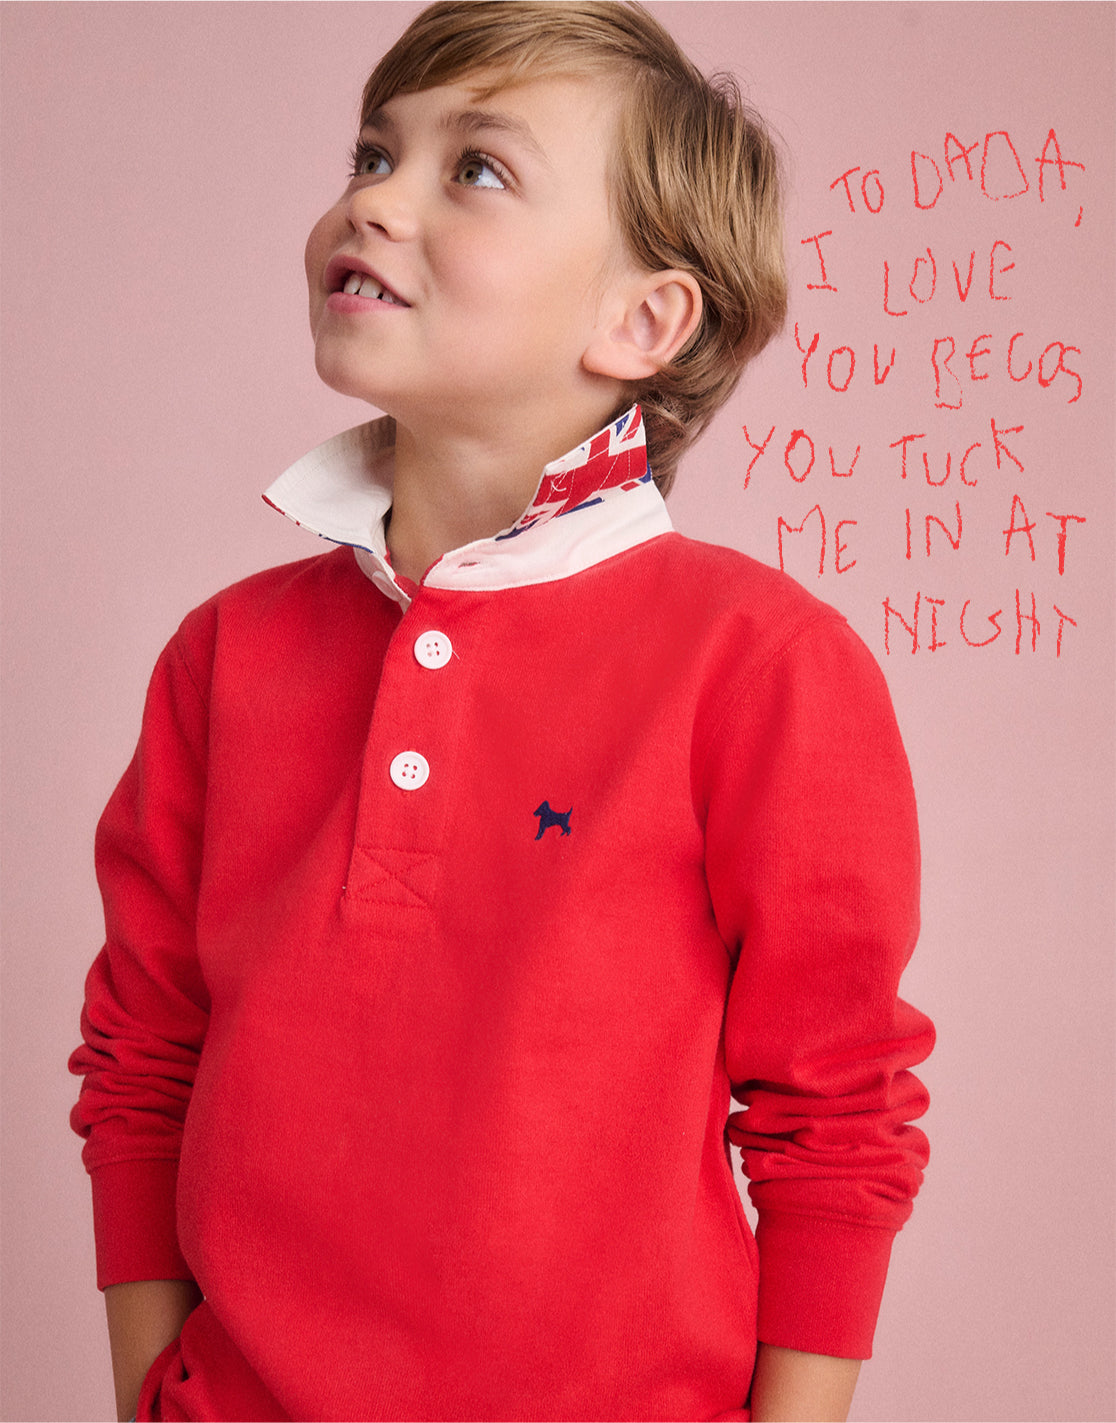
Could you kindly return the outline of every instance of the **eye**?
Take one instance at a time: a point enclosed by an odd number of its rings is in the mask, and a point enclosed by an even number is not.
[[[350,155],[350,172],[352,177],[376,175],[382,176],[392,171],[391,161],[382,150],[374,146],[358,141]]]
[[[502,189],[508,187],[508,174],[496,160],[480,153],[469,151],[459,157],[456,170],[457,180],[462,186],[475,188]]]

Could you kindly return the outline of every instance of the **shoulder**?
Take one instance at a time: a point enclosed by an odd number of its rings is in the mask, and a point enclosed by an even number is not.
[[[817,716],[829,715],[839,703],[851,708],[873,709],[887,722],[893,715],[886,683],[876,659],[840,611],[814,596],[789,576],[738,551],[673,534],[656,541],[660,573],[678,607],[689,638],[702,647],[705,678],[704,712],[717,725],[730,710],[738,717],[782,720],[796,709]]]
[[[325,601],[348,590],[362,590],[368,586],[368,581],[361,572],[349,547],[331,547],[328,551],[311,557],[259,571],[220,590],[188,614],[181,625],[186,630],[213,621],[271,616],[283,610],[312,606],[320,600]]]
[[[661,573],[683,618],[700,627],[713,641],[728,640],[752,671],[809,632],[821,636],[843,637],[848,628],[844,615],[809,592],[788,575],[736,550],[672,534],[655,541]]]
[[[351,548],[333,546],[317,555],[256,572],[219,591],[187,617],[192,617],[207,611],[230,616],[271,609],[286,603],[303,603],[339,592],[347,587],[358,588],[365,586],[368,581],[360,571]]]
[[[705,813],[723,801],[730,819],[738,814],[742,799],[759,797],[763,786],[799,816],[821,803],[842,806],[852,816],[855,807],[869,807],[863,814],[889,826],[916,855],[917,833],[911,775],[885,676],[873,654],[839,611],[818,599],[786,575],[739,552],[672,536],[660,557],[700,610],[693,618],[705,641],[692,746],[695,783]]]
[[[186,615],[168,647],[168,653],[183,658],[198,677],[205,677],[208,669],[220,655],[252,658],[268,646],[280,648],[294,639],[310,637],[319,626],[349,622],[353,616],[366,616],[383,602],[359,568],[350,547],[335,547],[319,555],[257,572],[221,590]]]

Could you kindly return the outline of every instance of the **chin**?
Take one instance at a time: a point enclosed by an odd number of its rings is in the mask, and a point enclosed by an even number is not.
[[[372,404],[376,403],[375,397],[369,390],[367,380],[361,378],[360,373],[353,369],[352,363],[340,358],[334,353],[327,353],[318,348],[315,353],[315,368],[320,379],[329,387],[340,394],[363,400]]]

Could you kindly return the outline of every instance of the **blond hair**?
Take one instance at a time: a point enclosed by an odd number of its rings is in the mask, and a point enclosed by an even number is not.
[[[618,72],[626,78],[609,197],[631,256],[649,270],[680,269],[691,273],[701,286],[704,307],[699,327],[667,366],[626,393],[643,407],[650,465],[657,485],[667,493],[681,455],[732,392],[744,366],[781,327],[787,306],[778,156],[766,126],[742,98],[735,80],[726,74],[706,79],[656,20],[632,0],[439,0],[421,12],[379,63],[364,86],[361,122],[396,95],[456,82],[468,74],[485,73],[487,93],[540,76]]]

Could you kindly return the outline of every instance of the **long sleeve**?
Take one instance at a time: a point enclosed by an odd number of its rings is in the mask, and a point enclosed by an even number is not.
[[[880,674],[839,617],[778,574],[738,555],[665,534],[574,576],[495,591],[418,587],[409,609],[381,595],[346,548],[246,579],[188,618],[154,674],[138,755],[107,810],[97,844],[109,939],[90,979],[77,1124],[95,1185],[101,1282],[186,1274],[177,1240],[205,1296],[152,1380],[162,1417],[695,1418],[740,1415],[760,1338],[823,1353],[866,1352],[889,1244],[916,1186],[925,1143],[907,1123],[925,1099],[905,1068],[929,1048],[929,1026],[896,1005],[896,979],[913,941],[917,853],[909,778]],[[743,1146],[762,1220],[757,1252],[723,1150],[732,1090],[746,1109],[729,1126]],[[390,768],[402,753],[422,754],[430,775],[418,789],[397,783]],[[454,655],[434,666],[420,656],[434,629]],[[541,825],[544,804],[570,827]]]
[[[82,1158],[92,1178],[99,1286],[143,1278],[189,1278],[175,1232],[175,1188],[182,1127],[208,1018],[207,995],[196,957],[195,924],[206,778],[206,706],[187,664],[181,632],[161,656],[149,687],[139,747],[100,820],[96,843],[96,865],[105,906],[106,941],[88,976],[82,1024],[83,1045],[71,1057],[70,1070],[85,1077],[71,1124],[86,1140]],[[207,621],[203,611],[193,616],[196,625]]]
[[[712,735],[706,768],[708,878],[719,930],[738,955],[726,1015],[726,1066],[740,1110],[729,1119],[729,1137],[740,1146],[759,1220],[760,1279],[759,1339],[786,1347],[852,1357],[868,1357],[894,1233],[908,1217],[927,1156],[926,1139],[910,1122],[926,1110],[927,1093],[907,1069],[930,1053],[934,1033],[928,1020],[897,998],[897,984],[917,937],[919,850],[911,778],[882,676],[867,651],[842,620],[824,615],[800,632],[750,676]]]

